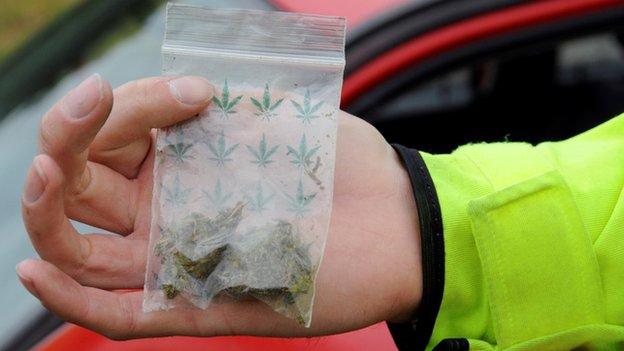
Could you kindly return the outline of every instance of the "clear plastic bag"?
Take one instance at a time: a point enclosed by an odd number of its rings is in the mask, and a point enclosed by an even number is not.
[[[165,75],[197,75],[205,77],[218,87],[212,103],[200,116],[187,122],[158,131],[157,139],[149,255],[145,286],[144,311],[150,311],[188,305],[203,308],[218,301],[254,298],[263,301],[279,312],[306,326],[310,325],[314,295],[314,282],[323,254],[331,213],[337,125],[336,121],[343,74],[345,21],[341,18],[289,13],[240,10],[219,10],[180,4],[169,4],[167,10],[167,26],[163,49],[163,70]]]

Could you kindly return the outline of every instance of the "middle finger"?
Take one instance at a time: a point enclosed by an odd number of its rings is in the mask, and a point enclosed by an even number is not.
[[[133,231],[138,185],[113,170],[101,164],[87,162],[89,146],[107,118],[112,105],[112,92],[110,86],[98,75],[93,75],[70,92],[43,117],[40,130],[39,141],[41,152],[51,156],[60,167],[66,181],[65,201],[67,214],[70,218],[118,233],[127,234]]]
[[[142,286],[147,255],[147,241],[102,234],[81,235],[75,229],[65,214],[63,195],[65,189],[63,175],[60,168],[48,155],[39,155],[34,160],[28,175],[22,203],[24,223],[33,245],[41,257],[51,262],[83,284],[106,288],[120,288],[137,287]]]

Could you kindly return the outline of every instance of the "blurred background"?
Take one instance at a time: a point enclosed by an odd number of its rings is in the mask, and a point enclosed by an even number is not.
[[[96,4],[78,0],[0,0],[0,139],[4,149],[0,153],[0,286],[0,310],[5,318],[0,319],[0,344],[8,349],[16,336],[36,320],[41,318],[52,326],[58,324],[53,318],[45,314],[41,305],[22,288],[14,272],[15,265],[22,259],[36,255],[31,248],[20,218],[19,201],[25,173],[36,152],[36,134],[40,118],[53,103],[73,86],[94,72],[100,72],[115,85],[137,77],[159,74],[159,49],[164,21],[158,1],[100,1]],[[101,21],[97,26],[85,25],[92,21]],[[135,45],[128,42],[134,37]],[[95,18],[98,13],[104,18]],[[76,18],[79,13],[84,18]],[[81,32],[88,26],[87,32]]]
[[[73,0],[0,0],[0,142],[2,146],[0,153],[0,287],[0,312],[5,317],[0,319],[0,348],[15,349],[14,340],[24,332],[28,334],[35,332],[46,333],[60,324],[57,319],[44,313],[41,305],[21,287],[14,270],[15,265],[24,258],[35,256],[22,224],[19,205],[25,174],[36,152],[36,140],[39,121],[50,106],[74,86],[97,71],[115,87],[133,79],[160,74],[160,48],[164,32],[164,0],[115,0],[95,1]],[[263,1],[183,1],[190,3],[207,3],[213,6],[249,7],[270,9]],[[81,225],[82,231],[94,230]],[[34,323],[38,328],[27,329]]]
[[[517,140],[533,142],[562,139],[583,131],[624,111],[624,2],[615,0],[316,0],[181,0],[180,2],[226,7],[307,12],[345,16],[348,20],[347,61],[342,108],[375,124],[389,141],[398,142],[430,152],[447,152],[466,142]],[[36,152],[36,135],[40,118],[55,101],[86,77],[97,71],[115,87],[127,81],[160,73],[160,50],[164,29],[164,0],[0,0],[0,287],[0,350],[27,350],[43,340],[41,350],[85,349],[94,350],[193,349],[198,346],[190,339],[169,339],[155,343],[111,343],[80,329],[65,325],[48,313],[20,286],[13,267],[24,258],[35,256],[22,225],[19,201],[26,171]],[[253,344],[252,339],[238,339],[238,347],[227,341],[210,341],[217,350],[261,350],[260,344],[278,349],[395,350],[384,324],[362,331],[315,341],[264,341]],[[96,230],[79,225],[82,231]]]

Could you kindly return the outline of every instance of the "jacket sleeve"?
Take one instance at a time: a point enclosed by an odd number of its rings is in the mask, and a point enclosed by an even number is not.
[[[433,155],[395,146],[409,172],[421,219],[423,283],[423,300],[410,323],[388,325],[400,350],[569,350],[578,347],[613,350],[624,349],[624,197],[622,193],[624,182],[624,114],[589,131],[568,140],[544,143],[534,146],[524,143],[473,144],[460,147],[451,154]]]

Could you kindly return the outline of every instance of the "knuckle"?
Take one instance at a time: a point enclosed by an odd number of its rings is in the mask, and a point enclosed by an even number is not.
[[[59,102],[48,111],[44,115],[41,119],[39,129],[39,137],[40,147],[45,151],[49,153],[63,154],[69,151],[73,152],[75,149],[79,150],[85,147],[82,145],[73,145],[76,141],[74,128],[71,124],[71,118],[67,117],[66,113]]]
[[[66,204],[69,206],[83,205],[81,195],[85,194],[86,191],[92,183],[92,171],[90,167],[87,163],[84,163],[84,167],[82,164],[79,168],[84,170],[83,171],[71,179],[66,190]]]
[[[149,111],[149,107],[156,102],[160,101],[164,98],[158,94],[161,90],[160,87],[166,82],[161,78],[150,78],[146,79],[138,80],[129,83],[128,90],[134,95],[135,107],[137,113],[145,112]]]
[[[40,126],[39,133],[39,141],[41,150],[47,152],[54,153],[59,147],[59,142],[62,142],[54,132],[53,123],[52,119],[51,114],[46,114],[42,119]]]
[[[136,96],[138,98],[142,101],[148,98],[149,96],[150,80],[136,80],[129,84],[131,85],[131,89]]]
[[[92,267],[91,261],[93,250],[93,243],[85,236],[85,240],[81,240],[80,245],[79,253],[69,256],[64,257],[64,262],[59,264],[59,268],[61,269],[78,281],[82,283],[85,279],[84,277],[92,270],[91,265]]]

